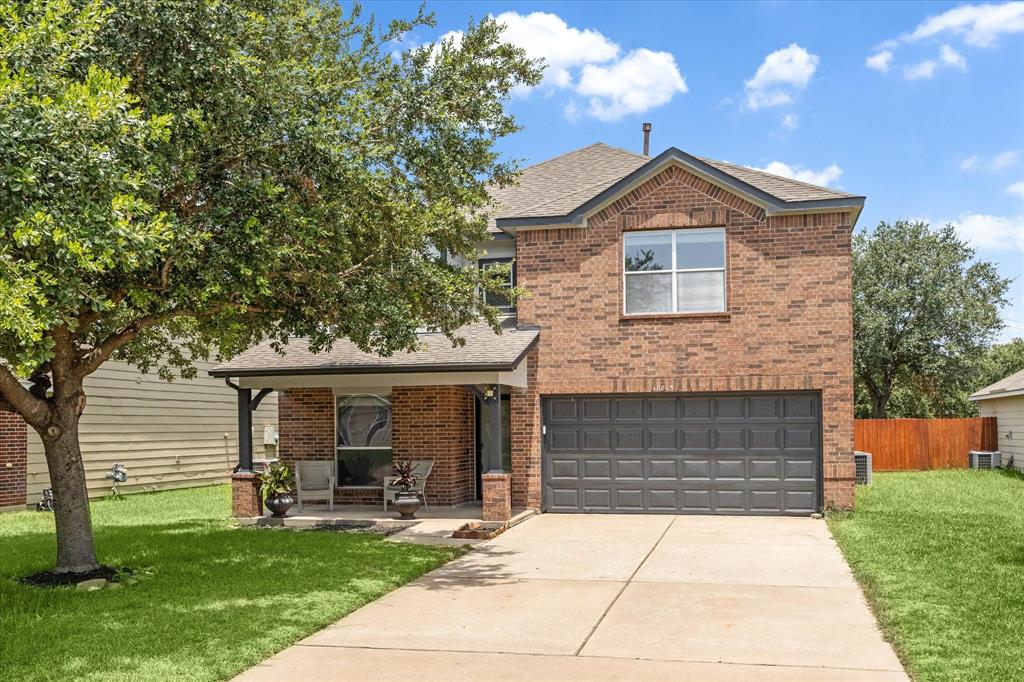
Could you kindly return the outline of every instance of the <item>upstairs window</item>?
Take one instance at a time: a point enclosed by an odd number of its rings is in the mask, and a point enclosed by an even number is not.
[[[725,228],[694,228],[676,230],[633,232],[624,234],[624,308],[627,315],[638,314],[725,312]]]
[[[479,266],[483,271],[498,265],[511,264],[511,266],[505,287],[510,289],[516,285],[515,267],[513,258],[491,258],[489,259],[479,259]],[[485,291],[483,294],[484,302],[499,309],[501,312],[508,313],[514,312],[515,308],[507,297],[498,293]]]

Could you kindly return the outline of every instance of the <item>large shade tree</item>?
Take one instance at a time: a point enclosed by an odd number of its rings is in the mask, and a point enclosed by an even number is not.
[[[457,341],[457,327],[480,317],[495,323],[497,312],[481,303],[479,290],[500,287],[501,274],[451,266],[448,254],[472,262],[486,233],[487,185],[513,182],[516,168],[499,160],[494,143],[517,129],[502,105],[514,86],[538,82],[538,66],[500,39],[501,28],[489,19],[471,24],[459,41],[400,52],[398,37],[430,17],[379,27],[353,7],[312,0],[113,0],[107,3],[33,0],[0,4],[0,397],[41,435],[56,500],[57,572],[81,572],[96,567],[77,425],[88,402],[83,380],[112,357],[161,374],[190,373],[193,358],[231,355],[264,338],[305,337],[316,351],[345,336],[366,350],[387,354],[416,346],[416,328],[434,327]]]
[[[853,242],[854,358],[858,416],[877,418],[892,416],[893,406],[898,416],[949,416],[966,411],[966,395],[977,388],[989,347],[1002,325],[1000,313],[1005,303],[1010,280],[999,275],[993,263],[975,260],[975,251],[962,240],[951,225],[936,229],[921,221],[899,221],[891,223],[882,222],[873,230],[856,235]]]

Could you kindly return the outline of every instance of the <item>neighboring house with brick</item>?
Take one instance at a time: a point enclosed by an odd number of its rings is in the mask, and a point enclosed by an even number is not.
[[[466,344],[456,349],[440,334],[422,334],[422,350],[385,358],[364,354],[346,341],[316,356],[296,339],[281,356],[263,344],[212,370],[214,376],[235,378],[244,389],[279,391],[280,457],[287,462],[318,458],[338,462],[337,502],[380,502],[394,459],[430,459],[436,464],[426,487],[429,504],[455,505],[483,499],[485,519],[508,518],[509,506],[553,512],[800,514],[853,505],[853,415],[851,235],[865,198],[670,149],[653,158],[597,143],[525,169],[517,186],[497,190],[483,268],[498,260],[514,260],[514,282],[532,293],[513,310],[499,300],[509,314],[501,336],[478,324],[462,329]],[[246,515],[258,508],[245,452],[235,482],[236,513]]]
[[[127,466],[129,480],[119,486],[119,491],[126,493],[224,483],[237,463],[237,394],[220,380],[207,375],[214,363],[197,362],[198,377],[167,382],[152,374],[144,374],[127,364],[110,361],[86,379],[87,406],[80,423],[80,439],[89,497],[97,497],[111,493],[111,481],[105,477],[115,462]],[[50,481],[41,439],[16,413],[0,411],[0,509],[22,509],[35,504]],[[262,456],[273,455],[274,443],[264,444],[263,438],[266,427],[274,434],[277,422],[276,396],[271,395],[260,406],[253,424],[257,452]]]
[[[1002,455],[1003,466],[1011,465],[1024,472],[1024,369],[993,384],[983,388],[971,395],[969,399],[977,404],[981,417],[995,417],[997,421],[998,448]]]

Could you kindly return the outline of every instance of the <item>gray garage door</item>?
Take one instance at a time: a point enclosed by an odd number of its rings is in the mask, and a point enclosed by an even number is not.
[[[748,394],[575,396],[544,397],[543,459],[544,509],[549,512],[680,513],[713,514],[807,514],[819,509],[821,469],[821,413],[818,393],[752,393]]]

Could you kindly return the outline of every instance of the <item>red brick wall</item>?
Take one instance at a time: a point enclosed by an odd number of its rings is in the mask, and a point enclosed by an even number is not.
[[[460,386],[432,386],[396,387],[392,391],[392,415],[393,421],[392,444],[394,459],[430,459],[434,461],[434,467],[428,480],[426,492],[429,504],[452,505],[475,500],[475,451],[474,400],[472,394]]]
[[[527,386],[523,388],[513,388],[510,393],[511,431],[511,503],[514,508],[541,508],[541,473],[540,469],[541,453],[541,419],[539,395],[537,385],[538,349],[535,345],[528,353],[524,360],[527,364]]]
[[[853,505],[853,411],[851,267],[851,215],[843,212],[766,218],[762,209],[673,166],[589,219],[587,228],[520,231],[517,240],[517,282],[533,294],[518,306],[519,323],[541,326],[535,381],[529,395],[514,395],[513,413],[528,420],[513,436],[513,505],[539,503],[539,435],[538,396],[546,394],[673,391],[816,390],[822,391],[825,492],[826,506]],[[727,313],[654,316],[636,319],[622,317],[622,232],[630,230],[678,228],[690,226],[724,226],[727,234]]]
[[[27,425],[17,413],[4,411],[0,411],[0,508],[11,507],[20,507],[26,505],[27,457]]]
[[[394,387],[391,394],[392,408],[392,440],[393,458],[432,459],[436,463],[427,484],[428,503],[445,506],[475,500],[475,460],[474,399],[467,390],[459,386],[422,386],[418,387]],[[334,458],[334,393],[329,387],[282,390],[279,400],[279,451],[281,459],[289,463],[299,460],[330,460]],[[338,489],[335,494],[336,502],[358,504],[383,504],[382,490],[374,489]]]

